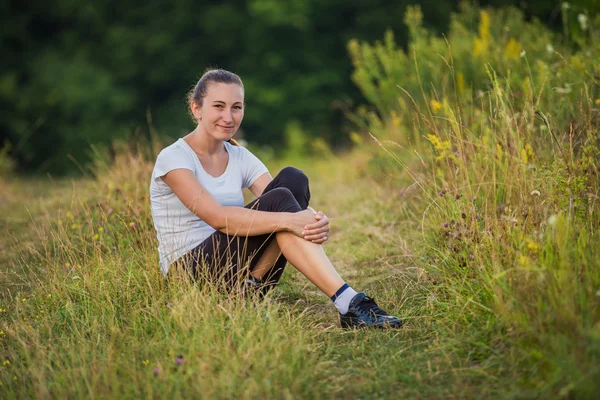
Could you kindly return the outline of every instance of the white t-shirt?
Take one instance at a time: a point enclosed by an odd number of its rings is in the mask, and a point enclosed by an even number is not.
[[[159,252],[161,268],[161,272],[166,275],[171,264],[190,250],[196,247],[213,233],[215,229],[202,220],[185,206],[174,193],[168,185],[163,182],[162,177],[172,170],[183,168],[191,170],[204,188],[223,206],[244,206],[244,201],[242,189],[250,187],[256,179],[268,171],[264,164],[246,148],[239,146],[234,146],[227,142],[223,143],[230,157],[224,174],[216,178],[208,174],[203,168],[196,154],[186,141],[180,138],[176,142],[162,150],[158,156],[153,171],[150,186],[150,195],[152,215],[159,243]]]

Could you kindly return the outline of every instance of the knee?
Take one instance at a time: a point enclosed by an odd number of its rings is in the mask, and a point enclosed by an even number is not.
[[[286,187],[278,187],[271,190],[263,196],[267,196],[278,199],[279,200],[287,200],[295,198],[291,190]]]
[[[278,187],[273,189],[261,196],[261,200],[267,209],[267,210],[277,212],[297,212],[301,210],[300,206],[292,191],[286,187]]]
[[[278,175],[284,180],[289,182],[293,182],[295,187],[300,186],[308,186],[308,178],[304,172],[297,168],[291,166],[287,166],[280,171]]]

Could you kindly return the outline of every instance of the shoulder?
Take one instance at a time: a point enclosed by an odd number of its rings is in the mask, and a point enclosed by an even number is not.
[[[193,165],[193,158],[190,153],[182,139],[181,138],[174,143],[166,147],[160,151],[157,157],[157,163],[162,162],[168,162],[176,160],[178,163],[187,162],[191,162]]]
[[[158,155],[154,166],[153,173],[154,177],[160,177],[172,170],[181,168],[195,171],[195,166],[194,157],[190,154],[190,150],[186,148],[186,144],[181,138],[178,141],[163,149]]]
[[[232,144],[228,142],[224,142],[227,150],[229,154],[238,159],[245,159],[250,155],[252,154],[248,149],[242,146],[237,146]]]
[[[159,152],[158,157],[163,157],[161,158],[172,156],[187,156],[188,152],[184,145],[186,143],[181,143],[183,139],[178,139],[177,141],[168,146],[164,148]]]

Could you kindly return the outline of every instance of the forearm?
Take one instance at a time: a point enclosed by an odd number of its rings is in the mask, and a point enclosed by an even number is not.
[[[229,235],[238,236],[253,236],[289,230],[288,220],[291,213],[281,212],[270,212],[260,211],[234,206],[221,206],[220,211],[214,219],[209,224],[218,230]]]

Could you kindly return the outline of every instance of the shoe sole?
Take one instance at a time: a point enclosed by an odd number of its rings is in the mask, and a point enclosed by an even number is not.
[[[368,325],[363,323],[359,324],[341,323],[341,327],[344,329],[363,329],[367,328],[388,329],[395,329],[403,327],[403,322],[401,321],[397,323],[393,323],[385,322],[376,324]]]

